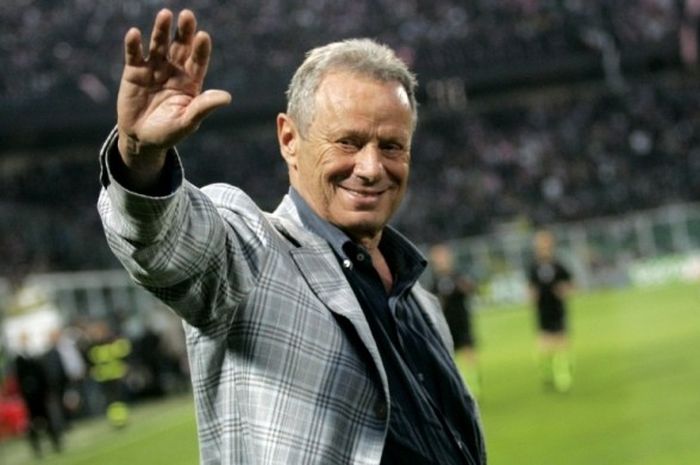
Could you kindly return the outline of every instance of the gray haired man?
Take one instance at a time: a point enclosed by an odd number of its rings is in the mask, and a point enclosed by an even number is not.
[[[185,9],[178,15],[176,36],[171,39],[172,13],[165,9],[157,14],[146,59],[139,30],[131,28],[125,36],[126,61],[117,103],[118,123],[101,151],[102,185],[99,207],[109,245],[135,281],[161,299],[183,318],[187,337],[198,422],[202,464],[485,464],[485,452],[477,410],[452,361],[452,343],[437,300],[416,283],[427,262],[411,243],[387,224],[404,197],[409,173],[412,134],[416,123],[415,78],[391,50],[370,40],[348,40],[312,50],[294,76],[288,92],[288,111],[277,116],[277,138],[289,172],[290,190],[274,213],[262,212],[243,191],[223,183],[198,189],[185,180],[175,145],[196,129],[206,115],[231,101],[227,91],[202,89],[212,45],[207,33],[196,30],[195,14]]]

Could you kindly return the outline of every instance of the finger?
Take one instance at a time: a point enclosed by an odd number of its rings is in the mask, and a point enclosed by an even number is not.
[[[182,11],[178,17],[178,25],[175,38],[170,47],[170,57],[172,61],[181,66],[184,66],[190,52],[196,29],[196,19],[194,13],[187,9]]]
[[[167,9],[162,9],[156,16],[151,36],[149,48],[149,60],[166,60],[167,56],[170,39],[170,32],[172,24],[172,12]]]
[[[125,64],[131,66],[138,66],[143,64],[144,60],[142,46],[142,39],[140,30],[136,28],[131,28],[126,34],[124,39],[125,55]]]
[[[208,33],[200,31],[194,36],[193,50],[185,65],[186,69],[195,80],[202,82],[206,74],[211,53],[211,39]]]
[[[196,128],[206,116],[215,110],[229,104],[232,98],[229,92],[221,90],[207,90],[199,95],[190,102],[185,113],[184,118],[188,125]]]

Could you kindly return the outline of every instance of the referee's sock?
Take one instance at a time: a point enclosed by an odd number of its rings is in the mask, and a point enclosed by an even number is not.
[[[573,380],[572,363],[568,351],[562,350],[554,353],[552,357],[552,378],[555,389],[560,392],[567,392],[572,388]]]

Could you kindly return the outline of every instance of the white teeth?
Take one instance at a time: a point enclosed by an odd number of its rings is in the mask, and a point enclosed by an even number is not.
[[[367,192],[359,191],[352,189],[344,187],[341,187],[345,190],[354,195],[356,195],[366,197],[371,197],[378,196],[384,191],[372,192]]]

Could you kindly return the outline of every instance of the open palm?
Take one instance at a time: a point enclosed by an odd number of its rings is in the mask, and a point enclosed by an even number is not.
[[[229,103],[231,98],[227,92],[219,90],[201,91],[211,52],[211,39],[205,31],[196,31],[196,18],[190,10],[183,10],[178,17],[178,27],[174,38],[169,37],[174,15],[168,10],[161,10],[156,17],[147,56],[143,55],[141,32],[135,28],[130,29],[125,36],[125,66],[120,85],[117,107],[120,138],[128,138],[137,142],[146,152],[161,153],[174,145],[185,136],[196,130],[203,118],[213,110]],[[128,157],[120,145],[121,155]]]

